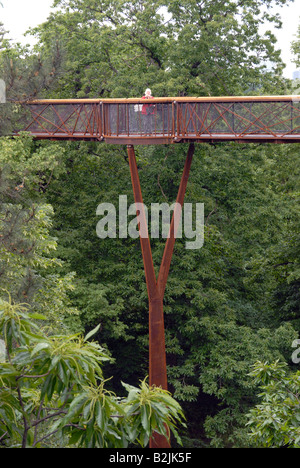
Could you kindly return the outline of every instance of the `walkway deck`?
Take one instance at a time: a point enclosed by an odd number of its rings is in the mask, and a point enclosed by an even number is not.
[[[193,141],[198,142],[217,142],[221,141],[291,143],[300,143],[300,96],[247,96],[243,97],[156,98],[148,101],[140,99],[112,99],[40,100],[24,103],[25,117],[24,131],[31,132],[36,139],[69,140],[84,140],[101,141],[114,144],[168,144]],[[142,110],[146,103],[153,107],[148,107],[149,115],[145,115]]]

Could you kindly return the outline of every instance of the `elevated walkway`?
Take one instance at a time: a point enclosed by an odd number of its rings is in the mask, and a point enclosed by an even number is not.
[[[79,99],[39,100],[22,103],[25,113],[25,121],[22,130],[30,132],[36,139],[67,140],[83,140],[102,141],[113,144],[170,144],[184,142],[217,142],[221,141],[291,143],[300,142],[300,96],[256,96],[234,97],[184,97],[155,98],[147,101],[140,99]]]

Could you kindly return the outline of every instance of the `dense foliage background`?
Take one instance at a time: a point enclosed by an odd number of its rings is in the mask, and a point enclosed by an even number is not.
[[[188,424],[182,435],[185,447],[243,447],[265,442],[263,437],[249,437],[248,415],[251,409],[252,433],[254,409],[259,401],[259,383],[250,372],[256,361],[286,363],[289,372],[296,373],[297,367],[291,360],[293,342],[299,337],[300,323],[299,145],[248,144],[222,143],[215,145],[197,144],[186,196],[186,202],[205,203],[205,243],[201,250],[186,250],[184,238],[176,242],[164,303],[169,389],[183,407]],[[119,195],[128,195],[128,204],[133,202],[126,147],[83,142],[35,142],[25,133],[21,138],[0,138],[0,192],[1,196],[0,285],[4,298],[9,291],[14,302],[29,304],[30,310],[46,315],[48,329],[85,333],[100,324],[96,337],[115,360],[105,365],[105,373],[114,377],[108,384],[113,391],[122,392],[121,380],[135,385],[148,373],[148,304],[139,239],[99,239],[96,234],[98,203],[109,202],[118,206]],[[270,22],[280,27],[280,18],[272,13],[275,4],[286,4],[289,0],[201,0],[168,1],[54,0],[54,6],[61,7],[33,32],[39,40],[34,50],[11,44],[5,35],[0,34],[0,74],[6,80],[8,100],[12,103],[21,98],[141,97],[148,85],[155,96],[179,96],[273,94],[293,93],[292,84],[283,78],[279,46],[271,32],[260,33],[260,24]],[[187,148],[183,145],[135,147],[145,204],[175,201]],[[16,124],[18,110],[13,107],[1,122],[2,134]],[[159,266],[164,244],[164,239],[152,239],[154,262]],[[300,60],[298,38],[293,45],[296,59]],[[288,437],[279,444],[288,444]]]

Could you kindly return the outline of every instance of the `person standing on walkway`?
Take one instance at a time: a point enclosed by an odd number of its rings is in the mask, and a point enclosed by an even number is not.
[[[155,132],[154,131],[154,125],[155,105],[153,104],[148,104],[144,103],[142,107],[143,123],[144,133],[150,135]],[[153,99],[151,89],[147,88],[144,95],[141,99]]]

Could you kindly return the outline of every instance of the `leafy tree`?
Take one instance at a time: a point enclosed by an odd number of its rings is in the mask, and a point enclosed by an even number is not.
[[[31,138],[27,134],[14,139],[6,138],[0,139],[0,225],[1,229],[0,240],[0,285],[1,291],[6,290],[11,291],[12,299],[20,303],[27,302],[33,310],[40,313],[47,311],[48,320],[54,324],[61,324],[62,312],[66,315],[77,313],[71,305],[67,295],[67,290],[72,288],[73,273],[69,272],[64,276],[54,270],[61,265],[61,261],[53,254],[57,246],[57,241],[49,232],[52,224],[53,208],[42,198],[42,194],[52,177],[57,177],[62,171],[62,160],[64,152],[58,145],[48,145],[35,148]]]
[[[147,445],[153,431],[166,436],[167,426],[179,440],[176,429],[176,424],[185,420],[180,406],[168,393],[159,388],[149,387],[144,379],[139,388],[124,384],[128,394],[126,398],[119,398],[106,389],[102,371],[102,361],[110,359],[98,343],[88,341],[93,332],[84,338],[78,335],[49,335],[37,325],[36,320],[45,318],[31,312],[23,304],[14,304],[9,300],[0,302],[0,336],[4,338],[6,359],[0,363],[0,444],[5,447],[24,448],[37,448],[61,445],[61,439],[68,446],[89,448],[126,447],[130,444],[138,444],[143,447]]]
[[[174,1],[165,2],[166,6],[171,17],[169,25],[172,38],[172,47],[169,54],[170,66],[173,66],[172,74],[181,87],[176,94],[191,95],[228,95],[246,93],[256,93],[273,92],[280,87],[280,77],[282,66],[279,56],[280,51],[275,48],[276,40],[273,34],[268,30],[264,35],[260,34],[259,27],[261,23],[268,24],[273,23],[276,27],[280,27],[280,18],[273,14],[271,8],[274,3],[268,0],[249,1],[241,2],[233,0],[202,1],[192,0],[187,0],[182,2]],[[272,64],[272,71],[266,71],[266,63],[269,59]],[[269,77],[268,92],[263,79]],[[288,2],[284,1],[275,3],[283,5]]]
[[[284,83],[281,77],[283,65],[280,56],[280,51],[275,48],[276,39],[269,30],[263,35],[258,31],[261,23],[273,23],[277,27],[281,26],[280,18],[271,13],[274,0],[249,0],[240,3],[232,0],[205,1],[187,0],[183,2],[158,0],[141,2],[137,0],[114,2],[107,0],[98,1],[74,0],[66,1],[56,0],[53,6],[60,6],[59,10],[51,15],[48,21],[34,30],[43,48],[48,48],[59,37],[66,54],[66,72],[55,91],[61,97],[129,97],[142,95],[146,86],[151,86],[155,96],[242,94],[257,92],[284,92]],[[272,71],[266,70],[266,61],[272,64]],[[289,0],[279,0],[275,4],[284,5]]]
[[[40,97],[42,93],[46,92],[56,83],[62,72],[63,59],[63,55],[58,39],[45,53],[41,50],[35,54],[26,46],[20,46],[22,44],[12,45],[9,40],[4,39],[6,32],[3,31],[0,35],[0,73],[1,77],[6,83],[7,97],[10,102],[15,102],[31,100]]]
[[[299,321],[299,253],[300,242],[299,233],[299,174],[298,145],[291,145],[271,153],[271,148],[266,154],[267,161],[269,168],[269,175],[264,179],[268,184],[272,193],[277,195],[274,207],[278,213],[272,224],[277,230],[267,242],[261,252],[257,250],[247,264],[247,283],[251,290],[255,289],[256,293],[261,291],[261,300],[262,307],[271,309],[270,318],[273,325],[283,322],[292,322],[296,330],[300,332]],[[269,291],[268,296],[264,291]]]
[[[300,24],[298,28],[298,33],[295,41],[292,42],[292,51],[295,56],[295,62],[298,67],[300,64]]]
[[[272,364],[265,362],[256,362],[250,375],[260,387],[261,391],[259,395],[260,401],[251,411],[248,416],[248,421],[247,425],[250,432],[250,437],[256,447],[273,448],[300,448],[300,412],[299,389],[300,372],[292,373],[288,370],[287,364],[277,361]]]
[[[63,70],[64,55],[57,38],[47,50],[39,50],[36,54],[27,46],[22,46],[20,43],[12,45],[10,41],[6,38],[7,33],[0,22],[0,79],[5,82],[6,94],[6,104],[0,104],[0,136],[6,135],[10,135],[16,130],[23,130],[27,117],[26,108],[21,103],[40,97],[46,92],[55,86]]]

